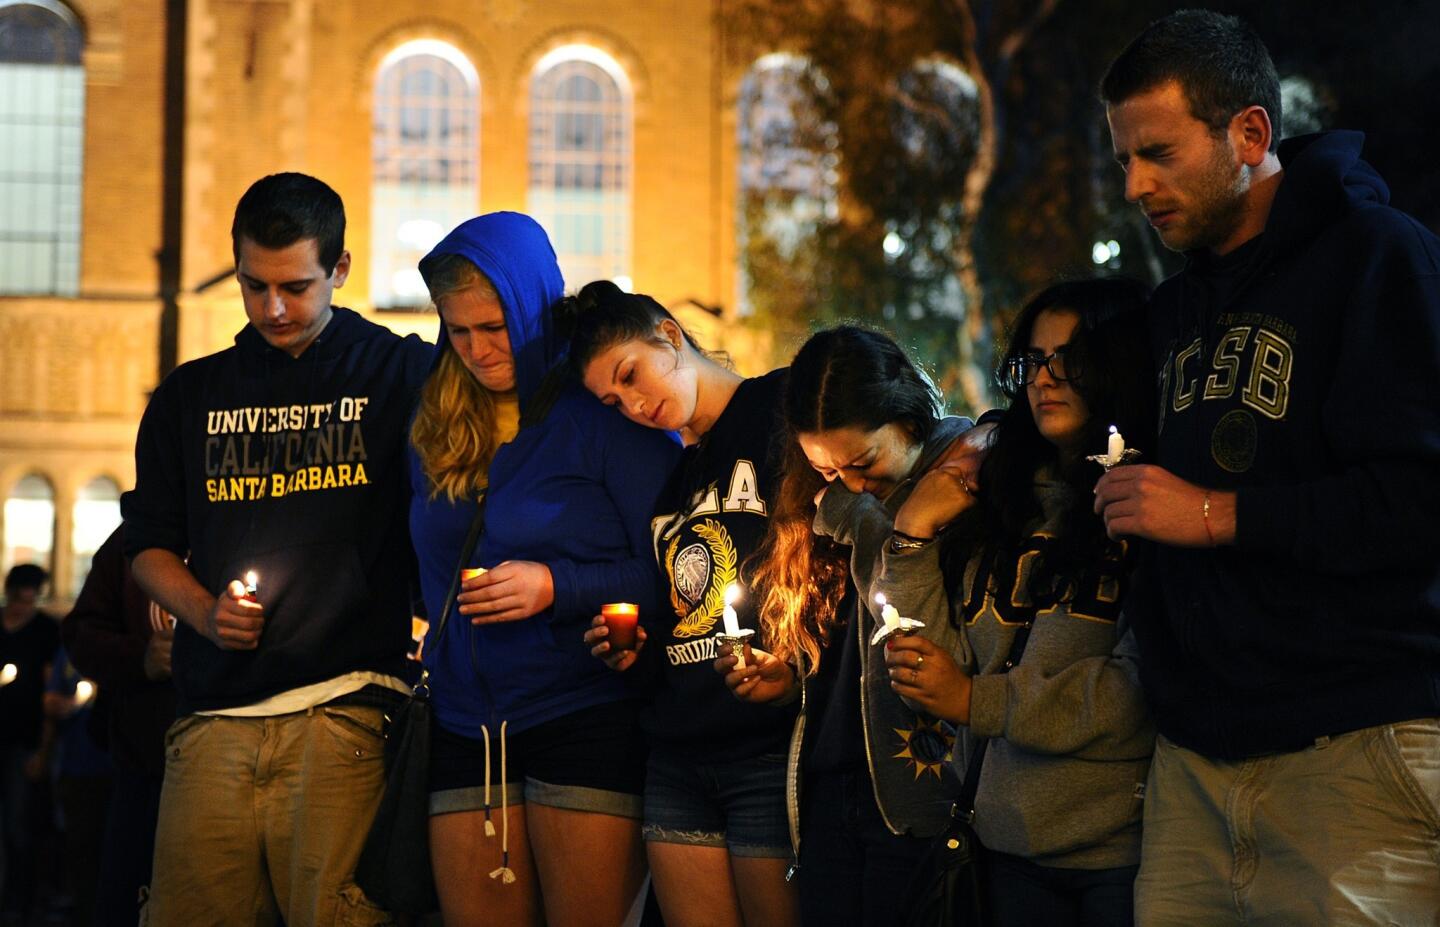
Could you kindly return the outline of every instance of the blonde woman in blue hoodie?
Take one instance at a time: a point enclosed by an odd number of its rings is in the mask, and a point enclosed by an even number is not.
[[[656,497],[681,450],[671,436],[616,417],[562,369],[565,340],[553,312],[564,288],[550,242],[532,218],[500,212],[469,220],[444,238],[419,266],[443,322],[434,368],[424,388],[412,429],[410,526],[432,631],[424,646],[435,717],[431,762],[431,855],[446,924],[612,927],[622,922],[644,878],[639,819],[646,754],[635,703],[623,679],[590,657],[582,634],[605,602],[636,601],[643,613],[657,608],[658,585],[647,526]],[[466,565],[488,571],[464,580],[442,638],[434,629],[481,494],[485,495],[485,529]]]

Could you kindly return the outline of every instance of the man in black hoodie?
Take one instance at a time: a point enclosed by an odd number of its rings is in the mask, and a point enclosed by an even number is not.
[[[414,337],[403,339],[330,301],[350,268],[341,199],[324,182],[293,172],[262,178],[241,197],[231,232],[248,323],[230,349],[181,365],[158,386],[145,413],[136,442],[137,483],[123,500],[126,550],[140,588],[179,620],[173,644],[173,671],[181,718],[169,729],[148,924],[380,924],[388,920],[353,883],[352,872],[383,787],[383,706],[406,688],[399,679],[410,635],[408,491],[403,469],[409,417],[432,350]]]
[[[1360,154],[1359,133],[1332,132],[1280,141],[1280,82],[1262,41],[1239,19],[1185,10],[1152,24],[1113,63],[1101,89],[1128,198],[1140,206],[1166,247],[1188,254],[1188,266],[1155,291],[1151,311],[1155,347],[1162,366],[1161,438],[1156,463],[1116,468],[1099,480],[1096,503],[1112,535],[1151,540],[1130,601],[1146,689],[1160,732],[1147,795],[1136,917],[1144,924],[1440,923],[1440,562],[1429,536],[1440,506],[1440,239],[1387,204],[1389,190]]]

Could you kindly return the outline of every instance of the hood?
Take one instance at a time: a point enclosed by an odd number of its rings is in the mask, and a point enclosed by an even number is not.
[[[469,259],[491,282],[500,300],[508,332],[515,366],[517,393],[522,411],[548,371],[563,358],[568,345],[555,334],[551,309],[564,294],[564,283],[553,248],[543,228],[531,217],[513,212],[497,212],[473,218],[456,227],[432,249],[429,256],[455,254]],[[434,359],[437,363],[447,343],[442,321]]]
[[[1267,248],[1285,252],[1309,240],[1321,229],[1328,227],[1334,219],[1364,205],[1383,205],[1389,202],[1389,188],[1375,169],[1360,157],[1364,141],[1363,133],[1352,131],[1331,131],[1286,139],[1281,142],[1278,153],[1284,172],[1266,227]]]

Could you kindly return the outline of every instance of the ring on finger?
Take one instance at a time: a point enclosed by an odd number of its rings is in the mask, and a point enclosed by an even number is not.
[[[912,668],[912,685],[918,681],[918,671]]]
[[[919,654],[921,655],[917,655],[917,660],[915,666],[917,670],[924,663],[924,658],[923,654]]]

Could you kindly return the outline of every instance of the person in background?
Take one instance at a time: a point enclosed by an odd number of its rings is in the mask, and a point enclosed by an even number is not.
[[[97,927],[132,927],[138,920],[141,900],[149,885],[164,768],[164,736],[176,713],[176,698],[171,679],[171,653],[175,622],[137,586],[123,555],[123,524],[96,550],[89,573],[74,606],[61,623],[62,636],[73,667],[98,687],[96,711],[103,721],[103,740],[114,767],[112,796],[101,844],[95,910]]]
[[[7,572],[4,583],[5,601],[0,617],[0,830],[3,836],[0,846],[0,922],[19,922],[29,914],[36,876],[33,838],[38,786],[43,781],[49,764],[49,743],[41,743],[44,725],[44,691],[60,641],[59,624],[36,606],[50,574],[36,564],[19,564]]]
[[[104,725],[96,723],[104,708],[96,703],[97,690],[93,681],[82,678],[62,645],[57,652],[45,695],[46,720],[56,727],[52,773],[55,789],[59,835],[57,869],[61,896],[69,900],[70,918],[74,924],[89,925],[96,921],[96,895],[107,812],[111,799],[114,765],[93,732]]]
[[[780,478],[784,369],[745,379],[702,350],[666,309],[648,296],[624,293],[613,283],[600,280],[581,289],[570,361],[592,393],[632,421],[649,428],[682,433],[689,444],[661,494],[651,519],[654,557],[660,566],[664,607],[644,618],[635,649],[612,649],[604,616],[596,616],[585,638],[596,655],[643,687],[649,702],[643,721],[652,746],[646,773],[643,832],[658,899],[669,927],[784,927],[798,923],[798,900],[785,876],[791,852],[784,798],[786,747],[798,704],[752,705],[734,700],[712,668],[727,590],[741,588],[745,565],[759,548]],[[754,596],[742,595],[733,605],[738,626],[758,631]]]

